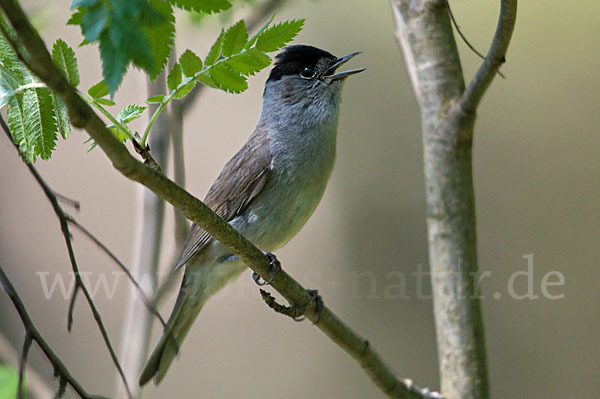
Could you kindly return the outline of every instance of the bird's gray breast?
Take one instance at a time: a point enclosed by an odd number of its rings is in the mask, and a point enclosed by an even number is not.
[[[274,250],[282,246],[298,232],[314,211],[323,195],[334,164],[336,149],[337,114],[334,119],[315,125],[283,130],[269,130],[269,144],[272,157],[270,176],[262,191],[239,217],[233,220],[232,224],[263,250]]]

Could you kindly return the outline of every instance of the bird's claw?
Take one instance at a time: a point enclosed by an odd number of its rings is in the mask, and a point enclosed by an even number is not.
[[[276,256],[272,253],[268,251],[263,251],[264,254],[269,258],[271,267],[269,280],[261,281],[261,277],[255,272],[253,272],[252,277],[255,283],[259,286],[270,285],[274,280],[277,273],[281,267],[280,263]]]
[[[311,295],[311,300],[315,300],[316,304],[315,313],[316,311],[317,316],[316,320],[312,324],[317,324],[320,320],[322,312],[323,306],[323,301],[321,296],[319,295],[318,290],[307,290],[307,291],[310,297]],[[293,317],[293,321],[299,322],[303,321],[305,319],[304,315],[299,317]]]

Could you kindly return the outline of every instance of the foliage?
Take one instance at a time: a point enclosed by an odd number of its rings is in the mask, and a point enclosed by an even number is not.
[[[231,7],[229,0],[74,0],[70,7],[75,11],[67,24],[80,26],[84,40],[81,45],[97,43],[102,63],[102,80],[80,95],[111,122],[108,126],[120,141],[135,140],[144,147],[154,121],[170,101],[184,97],[199,83],[231,93],[240,93],[248,88],[247,78],[270,65],[271,59],[267,53],[277,51],[293,39],[302,28],[304,20],[291,20],[271,26],[273,17],[251,38],[244,21],[239,21],[221,32],[203,60],[191,50],[185,50],[167,74],[167,93],[146,99],[146,104],[159,104],[147,125],[141,138],[128,127],[129,123],[142,115],[147,106],[129,104],[115,116],[106,108],[116,105],[112,98],[123,78],[129,65],[134,64],[155,79],[165,67],[174,41],[175,23],[172,6],[189,11],[207,13],[218,13]],[[49,159],[55,147],[59,135],[65,139],[69,137],[70,131],[69,117],[64,102],[28,71],[21,61],[28,58],[8,24],[3,26],[6,36],[0,36],[0,107],[7,105],[8,123],[13,138],[25,160],[33,162],[38,158]],[[52,47],[52,58],[70,84],[77,88],[81,81],[75,51],[64,41],[59,38]]]

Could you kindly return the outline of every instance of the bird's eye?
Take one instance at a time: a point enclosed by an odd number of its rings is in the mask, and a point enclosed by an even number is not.
[[[300,76],[303,78],[308,79],[312,78],[315,74],[315,70],[311,67],[306,67],[301,71]]]

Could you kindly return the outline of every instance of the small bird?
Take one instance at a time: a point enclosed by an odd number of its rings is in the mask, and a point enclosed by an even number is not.
[[[336,73],[338,68],[359,53],[354,53],[339,58],[326,51],[308,45],[293,45],[285,48],[278,56],[265,85],[262,112],[256,128],[243,146],[225,166],[209,190],[204,203],[262,250],[271,251],[278,249],[295,236],[309,218],[320,201],[333,168],[336,154],[336,140],[341,88],[346,77],[361,72],[363,68]],[[174,308],[161,337],[146,364],[139,379],[140,385],[145,385],[154,375],[156,385],[163,379],[190,327],[208,298],[245,270],[246,266],[225,247],[200,227],[193,224],[174,269],[187,265]]]

